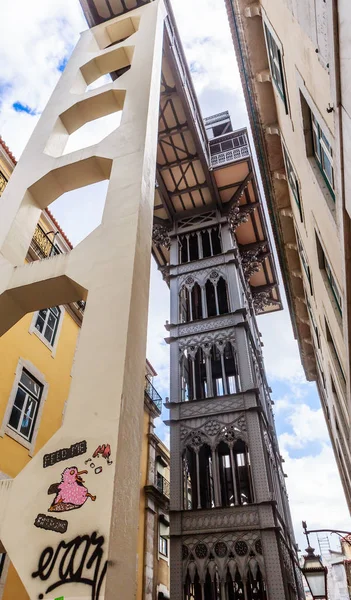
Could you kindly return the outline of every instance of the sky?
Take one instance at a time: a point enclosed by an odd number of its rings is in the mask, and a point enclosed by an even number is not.
[[[281,453],[285,461],[284,468],[297,540],[301,548],[305,548],[305,541],[301,532],[301,520],[306,520],[310,528],[339,528],[349,530],[350,520],[315,384],[306,381],[293,335],[287,306],[285,301],[285,311],[257,318],[264,345],[263,349],[268,378],[271,388]],[[5,0],[1,0],[0,41],[0,134],[18,159],[26,144],[82,31],[87,27],[78,0]],[[230,111],[234,129],[249,125],[223,0],[173,0],[174,10],[203,115],[208,116],[226,109]],[[61,196],[50,208],[73,243],[77,244],[100,223],[107,186],[102,183]],[[169,348],[164,341],[166,334],[164,324],[169,318],[169,304],[168,289],[153,262],[152,266],[148,338],[148,357],[158,373],[154,384],[164,399],[169,395]],[[111,118],[75,136],[70,149],[84,145],[88,139],[96,142],[118,125],[118,121]],[[169,438],[168,430],[159,419],[156,432],[167,442]],[[331,540],[333,547],[338,547],[335,535]],[[165,409],[161,417],[167,418]]]

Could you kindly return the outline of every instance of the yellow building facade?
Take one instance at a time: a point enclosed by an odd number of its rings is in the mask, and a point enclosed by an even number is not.
[[[60,427],[63,421],[74,365],[75,352],[85,307],[84,301],[68,305],[50,308],[28,314],[0,338],[1,373],[0,382],[0,479],[12,479],[22,470]],[[168,534],[167,517],[163,517],[163,525],[158,519],[167,512],[169,492],[158,474],[165,468],[156,466],[162,454],[164,464],[169,464],[168,450],[154,434],[154,419],[161,414],[162,400],[151,383],[156,373],[147,362],[145,384],[143,441],[141,465],[140,504],[138,555],[138,600],[167,598],[168,580],[168,542],[159,543],[158,539]],[[45,209],[38,223],[27,256],[27,262],[43,259],[55,254],[68,252],[72,249],[72,245],[51,213]],[[0,600],[28,600],[29,596],[10,561],[0,545]],[[16,163],[15,159],[0,137],[0,199]],[[156,496],[153,533],[151,534],[147,486],[153,488]],[[144,556],[147,548],[150,552],[150,540],[152,536],[155,543],[152,547],[154,553],[153,560],[148,561],[152,568],[148,566]],[[152,595],[145,595],[143,584],[145,577],[144,572],[147,567]],[[166,553],[159,552],[160,547]]]

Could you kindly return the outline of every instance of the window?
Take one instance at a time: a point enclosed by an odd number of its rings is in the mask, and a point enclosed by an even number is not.
[[[282,53],[280,48],[275,38],[265,23],[264,28],[270,68],[271,75],[278,92],[282,99],[284,103],[286,114],[288,114],[288,109],[286,92],[284,78],[283,66],[282,57]]]
[[[325,280],[335,302],[339,313],[342,318],[342,296],[335,278],[331,267],[317,234],[316,235],[316,240],[318,259],[320,269],[325,273]]]
[[[282,145],[283,152],[285,164],[288,183],[292,191],[295,200],[299,210],[300,218],[301,222],[303,222],[303,218],[301,200],[299,186],[299,184],[295,170],[285,147],[286,146]]]
[[[0,579],[1,577],[3,572],[6,556],[6,554],[4,553],[0,553]]]
[[[335,365],[343,383],[344,384],[346,384],[346,379],[342,364],[340,358],[339,354],[336,347],[334,340],[331,334],[330,329],[326,320],[325,318],[325,321],[326,337],[330,347],[331,353],[334,359]]]
[[[321,128],[318,121],[312,111],[310,109],[310,113],[312,132],[313,153],[319,168],[331,194],[334,201],[335,200],[334,185],[333,155],[332,148]]]
[[[60,308],[57,306],[40,310],[37,316],[36,320],[35,327],[52,347],[54,344],[60,318],[61,312]]]
[[[310,288],[310,294],[313,295],[312,280],[310,270],[308,263],[307,256],[299,236],[297,232],[296,231],[297,242],[299,254],[301,261],[308,280]]]
[[[164,556],[168,557],[168,539],[165,537],[161,535],[159,537],[159,553],[163,555]]]
[[[318,348],[320,348],[320,344],[319,333],[317,325],[315,319],[311,306],[310,302],[309,302],[308,298],[306,298],[307,302],[307,306],[311,322],[313,330],[314,330],[315,336],[317,343]]]
[[[43,386],[36,381],[27,371],[23,369],[18,385],[10,416],[8,423],[9,427],[17,432],[22,437],[31,442],[32,439],[34,427],[38,412],[38,408],[42,393]]]

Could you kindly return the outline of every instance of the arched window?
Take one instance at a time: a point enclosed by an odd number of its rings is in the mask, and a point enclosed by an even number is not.
[[[203,399],[207,397],[208,393],[207,379],[206,366],[206,357],[201,347],[197,351],[195,356],[194,365],[194,388],[192,399]]]
[[[241,576],[237,568],[238,567],[234,567],[230,569],[228,566],[227,573],[226,582],[226,586],[227,596],[228,600],[246,600],[245,597],[244,584],[242,580]],[[233,578],[233,572],[236,573]]]
[[[212,460],[212,453],[210,448],[207,444],[203,444],[200,449],[199,454],[199,470],[200,492],[200,508],[212,508],[215,506],[214,485],[214,466]]]
[[[183,286],[181,289],[179,296],[179,317],[180,323],[185,323],[190,321],[191,320],[190,315],[190,293],[187,287]]]
[[[202,319],[203,316],[202,305],[201,289],[198,283],[195,283],[191,291],[191,296],[192,320]]]
[[[208,317],[212,317],[217,315],[218,314],[217,309],[217,304],[215,286],[211,280],[207,280],[205,285],[206,297],[207,311]]]
[[[221,600],[221,586],[218,571],[217,565],[214,564],[213,561],[210,561],[211,567],[207,568],[204,587],[204,600]]]
[[[219,226],[212,228],[201,231],[201,235],[202,249],[203,257],[209,257],[220,254],[222,252],[222,248],[220,230]]]
[[[235,506],[235,496],[233,476],[235,472],[235,466],[231,462],[231,453],[228,444],[222,441],[217,448],[219,471],[220,492],[221,498],[221,506],[224,507]]]
[[[227,285],[227,284],[223,277],[220,277],[217,284],[217,291],[219,311],[219,314],[225,314],[229,312],[228,294]]]
[[[199,259],[199,253],[198,238],[197,233],[193,233],[189,235],[189,261],[194,261]]]
[[[238,440],[234,445],[233,449],[236,467],[236,476],[238,488],[240,504],[245,505],[253,502],[253,497],[251,471],[249,453],[246,444],[243,440]]]
[[[192,366],[192,361],[187,351],[185,351],[180,360],[181,385],[181,402],[192,400],[193,389]]]
[[[257,561],[254,569],[249,568],[247,580],[247,594],[249,600],[267,600],[265,585],[260,568]]]
[[[179,263],[182,264],[188,262],[189,258],[188,259],[189,254],[188,249],[188,244],[187,237],[184,235],[178,238],[179,252]]]
[[[188,568],[185,580],[184,589],[184,600],[202,600],[202,595],[200,582],[199,577],[197,571],[192,581],[192,577],[191,579],[190,573]]]
[[[183,453],[183,505],[185,510],[196,509],[198,504],[197,497],[197,478],[196,455],[194,449],[188,446]]]
[[[234,353],[233,346],[231,342],[227,342],[225,345],[223,359],[224,357],[224,367],[226,383],[227,393],[231,394],[236,393],[240,391],[240,385],[238,371],[236,363],[236,358]]]

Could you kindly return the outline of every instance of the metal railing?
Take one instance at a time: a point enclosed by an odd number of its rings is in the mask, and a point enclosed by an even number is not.
[[[250,156],[249,148],[247,144],[238,148],[223,152],[221,152],[211,156],[211,166],[213,167],[234,162]]]
[[[8,182],[6,178],[0,170],[0,196],[1,196]]]
[[[162,411],[162,399],[161,397],[150,381],[146,375],[145,380],[145,393],[148,397],[150,401],[154,404],[160,415]]]
[[[155,479],[155,484],[157,489],[168,498],[170,498],[170,482],[166,479],[158,472],[156,470]]]
[[[31,243],[31,247],[38,256],[43,259],[60,253],[60,252],[49,237],[42,227],[38,224],[36,227]]]

